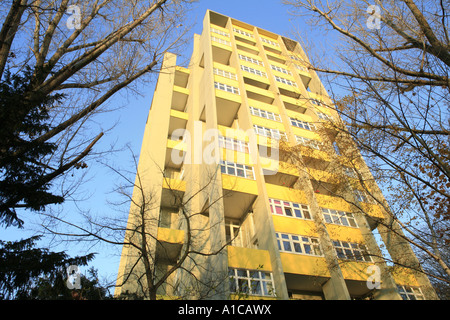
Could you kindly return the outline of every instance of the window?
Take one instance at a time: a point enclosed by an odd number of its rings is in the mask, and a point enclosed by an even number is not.
[[[295,68],[296,68],[301,71],[305,72],[309,72],[308,68],[305,67],[297,64],[294,64]]]
[[[316,99],[312,99],[310,100],[312,104],[319,106],[324,105],[322,102]]]
[[[326,223],[330,223],[340,225],[353,227],[357,228],[358,226],[354,217],[352,213],[344,212],[330,209],[322,208],[321,207],[322,213]]]
[[[216,33],[223,36],[229,37],[229,34],[227,32],[223,31],[213,28],[211,28],[211,31],[214,33]]]
[[[332,118],[330,118],[332,117],[322,112],[316,112],[317,115],[319,119],[327,121],[331,121]]]
[[[260,296],[271,296],[275,295],[274,287],[273,282],[273,276],[271,272],[267,272],[263,271],[242,269],[229,268],[230,290],[232,293],[241,294],[246,294]]]
[[[240,92],[238,88],[225,84],[217,82],[215,82],[215,88],[220,90],[236,94],[240,94]]]
[[[233,80],[237,80],[237,75],[233,73],[223,70],[216,68],[213,69],[214,74],[228,78]]]
[[[238,164],[226,161],[221,160],[220,162],[221,168],[221,173],[241,177],[249,179],[255,179],[253,168],[253,167],[241,164]]]
[[[248,32],[240,29],[234,28],[233,27],[233,31],[237,33],[248,37],[252,37],[253,39],[253,34],[252,34]]]
[[[418,287],[414,287],[403,285],[398,285],[397,287],[399,293],[403,300],[425,300],[424,296],[420,288]]]
[[[344,166],[343,169],[345,175],[352,178],[357,178],[357,174],[355,170],[355,169],[348,167]]]
[[[373,203],[372,199],[370,199],[366,193],[366,192],[359,190],[355,189],[357,190],[354,190],[354,195],[357,201],[362,202],[369,203]]]
[[[237,151],[240,152],[249,153],[249,148],[247,143],[243,141],[230,138],[222,136],[219,136],[219,147]]]
[[[229,243],[233,246],[242,247],[242,238],[240,234],[240,224],[237,222],[229,220],[225,220],[226,236],[226,240],[227,244]]]
[[[250,62],[257,65],[264,66],[264,63],[260,60],[256,59],[240,54],[239,55],[238,54],[239,58],[239,59],[249,62]]]
[[[275,75],[275,80],[281,83],[287,84],[288,85],[297,87],[297,84],[295,82],[288,79],[283,78]]]
[[[271,69],[276,71],[281,72],[288,75],[292,75],[292,73],[288,70],[278,66],[272,65],[270,65]]]
[[[257,75],[262,77],[266,77],[267,79],[267,74],[265,72],[249,67],[242,65],[241,64],[241,69],[244,71]]]
[[[333,246],[335,249],[338,258],[343,259],[359,261],[372,262],[372,260],[368,253],[366,246],[362,244],[346,242],[345,241],[333,240]]]
[[[295,135],[297,143],[305,146],[313,148],[317,150],[320,150],[319,142],[318,141],[307,138],[300,136]]]
[[[294,55],[290,55],[290,58],[293,60],[297,61],[301,61],[301,59]]]
[[[214,36],[212,36],[211,39],[216,42],[230,46],[231,46],[231,42],[228,41],[220,38],[218,38]]]
[[[296,127],[308,130],[314,130],[315,128],[314,124],[299,120],[298,119],[290,118],[291,124],[292,125]]]
[[[278,42],[273,41],[262,37],[260,37],[261,41],[268,44],[272,44],[271,45],[279,47],[280,46]]]
[[[321,256],[322,254],[319,243],[319,239],[317,238],[303,236],[291,234],[280,233],[276,233],[278,247],[281,252],[287,252],[292,253],[312,255],[317,256]]]
[[[280,215],[289,217],[293,217],[301,219],[306,219],[311,220],[312,218],[309,209],[307,205],[286,201],[269,198],[269,202],[272,214]]]
[[[287,136],[286,133],[282,132],[281,132],[277,129],[272,129],[256,125],[254,125],[254,129],[256,133],[256,134],[274,139],[279,140],[283,137],[287,140]]]
[[[279,114],[276,114],[272,112],[260,109],[250,106],[250,111],[252,115],[275,121],[281,122],[281,118]]]

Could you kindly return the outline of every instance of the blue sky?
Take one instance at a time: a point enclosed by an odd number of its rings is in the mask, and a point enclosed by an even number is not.
[[[202,22],[207,9],[211,10],[275,33],[289,37],[294,27],[307,32],[308,28],[300,19],[293,19],[287,12],[288,8],[282,5],[280,0],[201,0],[194,5],[194,10],[190,13],[191,19],[198,22],[189,35],[191,39],[194,33],[200,34],[202,30]],[[117,122],[117,126],[102,139],[102,145],[106,147],[111,143],[116,142],[119,147],[129,143],[135,154],[139,154],[146,121],[152,98],[153,86],[149,84],[149,88],[144,88],[141,97],[129,97],[127,101],[113,101],[120,104],[125,103],[124,107],[115,111],[102,116],[106,129],[111,124]],[[112,175],[110,171],[99,165],[93,164],[89,171],[90,180],[83,186],[85,192],[91,194],[90,198],[80,203],[81,207],[91,209],[92,213],[106,214],[112,208],[106,204],[107,199],[112,200],[114,195],[110,193],[113,183],[117,178]],[[119,257],[111,255],[105,247],[92,249],[101,252],[92,265],[98,269],[100,277],[112,277],[118,271]],[[6,230],[2,229],[0,240],[16,240],[29,236],[33,231],[10,228]],[[129,152],[125,151],[111,157],[107,160],[115,166],[132,169]],[[81,254],[83,249],[79,253],[76,244],[62,248],[71,254]],[[77,210],[71,203],[67,202],[64,211]],[[191,45],[187,50],[186,57],[189,57],[192,50]],[[119,95],[112,99],[123,99]],[[120,249],[114,252],[120,254]]]

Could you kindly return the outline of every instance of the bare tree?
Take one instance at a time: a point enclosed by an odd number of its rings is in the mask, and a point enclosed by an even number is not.
[[[102,244],[122,249],[122,260],[116,284],[110,285],[116,288],[116,299],[147,299],[154,300],[160,297],[172,299],[181,299],[186,298],[207,299],[227,292],[225,288],[228,283],[228,269],[222,275],[208,260],[226,253],[226,247],[232,243],[238,235],[234,235],[215,248],[209,244],[208,235],[214,228],[223,226],[223,221],[209,221],[208,212],[213,205],[220,203],[227,193],[204,205],[201,211],[193,211],[190,203],[211,193],[210,187],[215,183],[217,172],[212,174],[199,189],[192,194],[179,193],[179,184],[164,176],[164,188],[169,192],[166,196],[170,207],[163,208],[157,190],[148,190],[138,169],[134,181],[128,177],[133,173],[107,166],[120,178],[121,182],[114,190],[123,199],[111,202],[112,207],[118,210],[124,206],[130,208],[126,212],[120,211],[118,218],[110,213],[105,216],[82,213],[83,222],[75,222],[74,217],[64,217],[54,213],[41,213],[44,228],[47,234],[64,242],[86,242],[91,249]],[[163,209],[169,209],[171,213],[169,220],[163,213]],[[177,239],[165,239],[163,233]],[[132,158],[137,169],[138,164],[136,158]]]
[[[124,1],[110,0],[76,1],[15,0],[0,5],[0,14],[4,21],[0,31],[0,78],[3,84],[1,117],[0,170],[5,192],[1,193],[0,214],[3,223],[21,225],[22,221],[17,215],[16,208],[40,210],[50,203],[60,203],[66,196],[65,192],[55,197],[49,197],[48,192],[58,177],[64,176],[70,169],[87,167],[86,159],[105,132],[105,128],[95,125],[93,117],[96,113],[107,110],[113,96],[124,89],[128,92],[138,92],[138,80],[149,80],[148,73],[161,71],[159,67],[163,54],[169,50],[174,52],[183,45],[184,36],[189,28],[184,20],[191,0]],[[6,172],[16,163],[22,163],[37,175],[32,178],[22,172],[22,176],[8,177]],[[24,192],[14,192],[9,189],[26,187],[30,190],[37,190],[34,195],[27,197]],[[29,122],[33,116],[37,123],[30,133]],[[18,180],[17,185],[10,186],[12,180]],[[7,100],[7,94],[15,99]]]
[[[321,107],[330,110],[332,115],[321,128],[324,135],[333,142],[353,173],[351,188],[359,190],[368,197],[366,201],[382,205],[387,217],[377,221],[381,236],[393,235],[414,248],[421,256],[425,255],[441,268],[441,277],[436,274],[427,274],[450,285],[450,271],[445,252],[450,240],[448,234],[448,222],[450,214],[449,90],[450,44],[448,30],[448,1],[427,2],[406,0],[400,1],[363,1],[311,1],[283,0],[293,15],[308,17],[308,24],[321,27],[334,42],[334,46],[328,44],[326,54],[319,54],[303,61],[313,75],[320,73],[328,86],[332,100],[323,99],[320,106],[312,105],[318,113]],[[394,263],[410,267],[420,272],[426,272],[417,264],[411,265],[398,257],[392,258]],[[310,90],[315,94],[327,96],[323,87],[311,86]],[[367,212],[354,198],[345,198]],[[336,156],[332,146],[328,145],[328,150]],[[370,172],[360,160],[363,156]],[[379,191],[378,184],[383,191],[384,197]]]

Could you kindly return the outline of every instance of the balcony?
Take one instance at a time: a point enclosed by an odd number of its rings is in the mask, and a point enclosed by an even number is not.
[[[180,140],[181,141],[176,141],[169,138],[167,141],[167,144],[165,160],[165,168],[171,168],[180,169],[184,161],[184,158],[186,154],[186,151],[188,147],[186,143]]]
[[[180,86],[175,85],[173,86],[172,103],[172,109],[179,111],[185,111],[186,106],[189,95],[189,90],[185,88]]]
[[[275,94],[271,91],[266,90],[249,84],[245,84],[245,89],[247,93],[247,98],[251,99],[263,102],[263,103],[272,104],[275,98]]]
[[[182,180],[170,178],[163,178],[162,181],[161,207],[178,207],[180,204],[186,190],[186,182]]]
[[[269,253],[267,250],[263,250],[247,248],[240,247],[228,246],[228,266],[232,268],[236,268],[253,270],[266,271],[272,271],[272,267]]]
[[[240,177],[222,174],[223,200],[224,208],[224,212],[227,212],[227,217],[231,219],[235,219],[240,220],[243,216],[248,210],[257,198],[258,194],[257,184],[255,180],[252,180]]]
[[[156,251],[156,258],[167,261],[174,262],[178,259],[182,247],[184,243],[184,231],[180,230],[171,229],[165,228],[158,228],[157,240]]]
[[[172,109],[170,112],[170,116],[169,127],[168,133],[169,137],[172,136],[173,132],[177,129],[186,129],[186,125],[188,120],[188,114],[184,112]]]

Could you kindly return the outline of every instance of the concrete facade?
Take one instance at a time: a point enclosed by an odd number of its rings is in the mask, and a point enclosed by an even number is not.
[[[365,299],[437,298],[428,280],[422,273],[389,266],[380,257],[382,253],[372,232],[388,217],[381,206],[369,201],[365,203],[354,197],[355,182],[348,175],[338,176],[344,167],[357,166],[371,184],[371,190],[382,197],[363,161],[350,141],[344,154],[336,154],[332,146],[338,139],[338,134],[324,125],[326,119],[339,120],[338,115],[317,74],[307,68],[308,57],[297,42],[208,10],[203,23],[203,34],[195,36],[193,53],[188,68],[176,66],[176,55],[166,54],[155,92],[145,131],[128,226],[128,230],[136,230],[143,211],[139,203],[150,203],[145,211],[145,229],[149,239],[147,247],[154,271],[154,281],[165,280],[157,293],[164,298],[203,299],[258,298],[277,299],[331,299],[336,300]],[[116,296],[126,292],[140,294],[146,288],[140,272],[130,277],[131,272],[146,269],[137,262],[139,254],[132,246],[124,246],[117,283]],[[420,268],[410,247],[396,235],[383,231],[386,248],[394,260]],[[373,279],[381,283],[374,288],[367,281]],[[164,274],[174,266],[178,266],[167,278]]]

